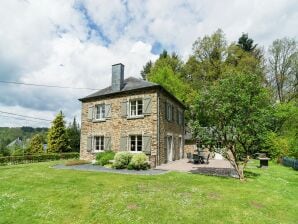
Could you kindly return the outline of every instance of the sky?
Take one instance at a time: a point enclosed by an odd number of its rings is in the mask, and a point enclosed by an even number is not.
[[[292,0],[161,0],[142,1],[136,0],[2,0],[0,7],[0,81],[18,82],[99,89],[103,88],[109,85],[111,81],[111,65],[121,62],[125,65],[125,77],[133,76],[140,77],[140,72],[144,64],[150,60],[155,61],[163,49],[171,52],[176,51],[185,61],[192,52],[192,44],[199,37],[212,34],[219,28],[223,30],[229,42],[236,41],[243,33],[247,33],[252,39],[266,50],[273,40],[287,36],[298,38],[298,0]],[[62,110],[68,123],[74,116],[80,121],[81,103],[77,100],[95,91],[89,90],[63,89],[25,86],[0,83],[0,111],[52,120],[58,112]],[[0,126],[49,126],[51,122],[16,119],[2,116],[11,116],[0,112]]]

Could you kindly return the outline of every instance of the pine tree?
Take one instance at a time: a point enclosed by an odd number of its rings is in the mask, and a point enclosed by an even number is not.
[[[39,134],[37,134],[33,136],[30,141],[28,151],[31,154],[37,154],[45,152],[43,150],[43,139],[41,135]]]
[[[79,124],[77,122],[75,116],[72,124],[70,123],[66,131],[67,132],[67,136],[69,140],[69,144],[71,149],[71,151],[75,151],[79,152],[80,146],[80,131]]]
[[[65,152],[66,152],[70,150],[69,143],[66,132],[65,122],[64,120],[64,116],[61,111],[56,117],[52,123],[52,125],[48,133],[48,152],[54,152],[52,153],[60,152],[58,153]]]

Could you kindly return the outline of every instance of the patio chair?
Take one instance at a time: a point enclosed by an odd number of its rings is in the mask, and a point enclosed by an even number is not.
[[[199,155],[195,154],[193,154],[192,157],[193,157],[192,160],[194,164],[198,164],[200,162]]]

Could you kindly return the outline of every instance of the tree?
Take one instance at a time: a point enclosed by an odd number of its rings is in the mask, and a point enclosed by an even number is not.
[[[37,135],[34,135],[31,139],[29,143],[29,147],[27,152],[30,154],[39,154],[44,152],[43,147],[43,137],[39,134],[35,134]]]
[[[80,148],[80,131],[79,124],[77,124],[76,119],[74,116],[73,122],[74,123],[70,124],[66,130],[66,132],[69,142],[69,144],[71,151],[75,151],[79,152]]]
[[[201,131],[202,127],[206,127],[210,131],[210,135],[217,141],[222,143],[226,151],[225,156],[229,160],[236,170],[240,179],[244,179],[244,170],[247,160],[246,158],[256,152],[258,146],[263,138],[262,134],[268,130],[268,117],[270,117],[270,100],[268,92],[263,86],[259,76],[254,74],[248,74],[237,73],[228,76],[209,88],[198,100],[196,106],[196,116],[194,124],[194,129],[198,135]]]
[[[257,45],[258,44],[253,44],[253,39],[249,38],[247,33],[243,33],[241,37],[238,39],[238,43],[237,46],[238,46],[242,49],[247,52],[252,52],[256,49]]]
[[[52,123],[52,125],[48,133],[48,144],[47,148],[48,152],[54,152],[52,153],[60,152],[58,153],[65,152],[66,152],[70,150],[68,139],[66,133],[65,123],[64,118],[64,116],[61,111],[60,113],[58,113],[56,117]]]
[[[277,100],[282,103],[287,102],[297,97],[298,85],[298,53],[297,40],[288,38],[284,38],[275,40],[269,48],[268,52],[269,56],[268,64],[269,76],[269,82],[271,83],[276,95]]]
[[[147,80],[147,77],[149,74],[153,64],[151,60],[150,61],[146,63],[143,67],[143,70],[141,72],[141,77],[142,75],[143,80]]]

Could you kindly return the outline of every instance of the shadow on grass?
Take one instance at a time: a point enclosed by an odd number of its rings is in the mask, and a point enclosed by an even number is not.
[[[238,176],[234,169],[228,168],[221,168],[205,167],[201,167],[194,170],[190,171],[190,173],[195,174],[201,174],[210,176],[227,177],[231,177],[238,178]]]
[[[250,171],[244,171],[244,174],[245,178],[249,178],[254,179],[258,178],[260,175],[261,174]]]

